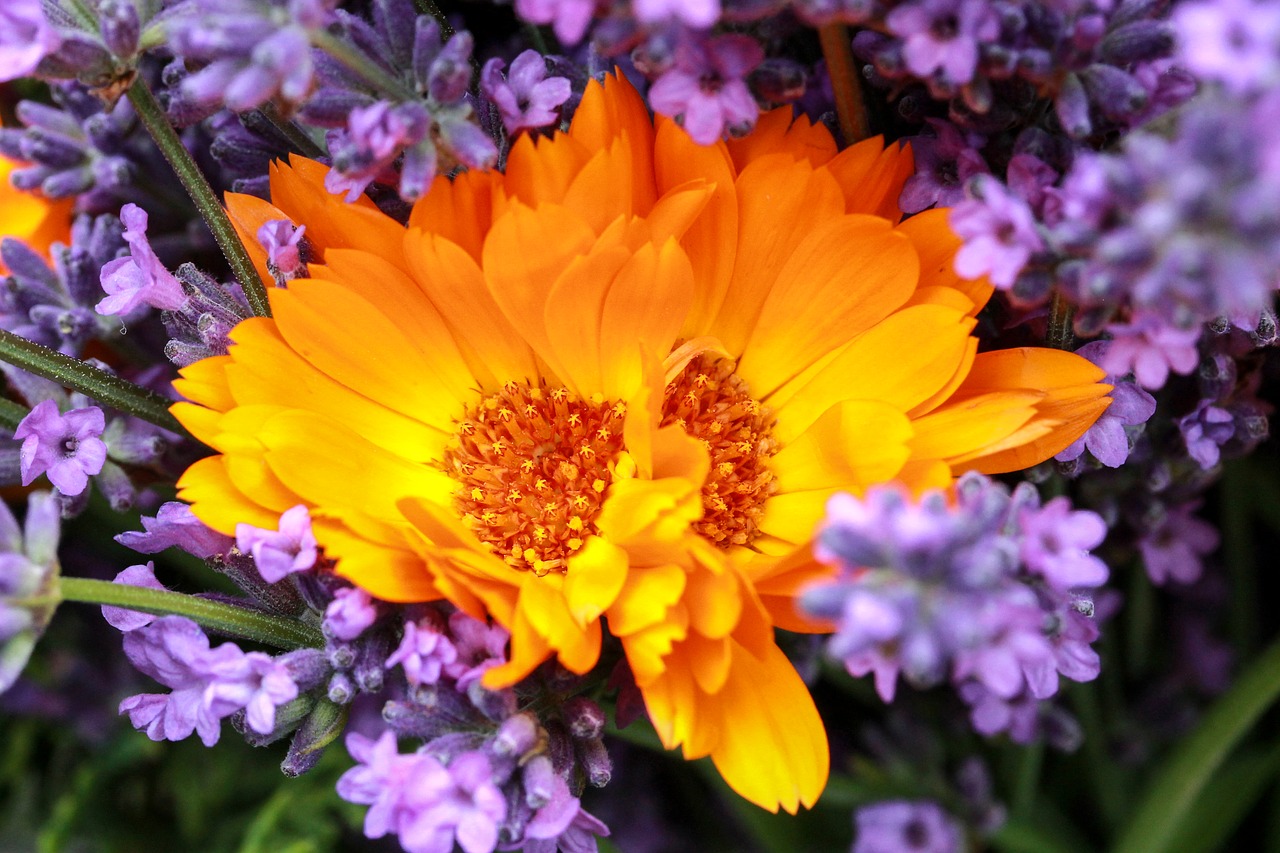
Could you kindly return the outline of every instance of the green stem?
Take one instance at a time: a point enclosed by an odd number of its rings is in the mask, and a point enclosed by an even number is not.
[[[186,148],[143,78],[139,76],[128,92],[129,99],[142,122],[171,166],[213,235],[228,263],[234,276],[239,280],[251,308],[257,316],[267,317],[271,314],[265,287],[217,195]]]
[[[59,579],[59,591],[62,600],[91,604],[115,606],[157,615],[178,615],[188,617],[204,627],[222,634],[290,650],[311,647],[323,647],[325,641],[318,630],[299,621],[180,593],[91,579],[64,576]]]
[[[106,405],[181,435],[190,435],[168,410],[172,401],[133,383],[54,350],[28,340],[6,330],[0,329],[0,360],[80,392]]]
[[[360,77],[372,87],[386,96],[402,102],[419,101],[419,95],[404,83],[383,69],[348,42],[326,30],[316,30],[311,33],[312,43],[330,55]]]
[[[1063,350],[1072,350],[1074,345],[1074,334],[1072,325],[1074,313],[1074,308],[1064,299],[1059,291],[1055,290],[1052,299],[1046,337],[1046,343],[1051,347]]]
[[[832,86],[839,124],[846,146],[852,145],[870,136],[870,123],[863,96],[857,66],[852,49],[852,38],[847,27],[839,22],[818,27],[819,40]]]
[[[1226,694],[1219,698],[1193,734],[1180,742],[1153,780],[1113,849],[1113,853],[1163,853],[1178,841],[1181,820],[1195,803],[1228,754],[1248,732],[1261,715],[1280,698],[1280,641],[1276,641],[1252,663]]]
[[[0,398],[0,426],[10,430],[16,429],[19,424],[29,413],[29,409],[13,401],[4,398]]]

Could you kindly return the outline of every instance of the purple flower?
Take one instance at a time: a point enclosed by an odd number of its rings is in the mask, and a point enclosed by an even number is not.
[[[208,638],[198,625],[185,617],[167,616],[124,634],[125,654],[137,669],[172,690],[170,694],[143,694],[127,698],[120,704],[120,712],[128,714],[132,724],[154,740],[181,740],[196,732],[207,747],[220,739],[220,720],[244,708],[250,729],[261,734],[269,734],[274,728],[276,707],[294,699],[299,694],[285,657],[277,660],[261,652],[244,653],[234,642],[210,648]]]
[[[605,824],[581,808],[579,799],[572,796],[563,778],[557,774],[552,777],[550,797],[525,826],[523,853],[593,853],[597,850],[596,837],[609,836],[609,830]]]
[[[498,108],[504,127],[510,135],[521,129],[545,127],[558,119],[558,109],[572,94],[569,79],[558,76],[548,77],[546,61],[537,51],[528,50],[515,57],[505,80],[501,73],[505,63],[497,57],[486,62],[481,73],[481,90]]]
[[[112,626],[124,634],[150,624],[158,617],[154,615],[125,608],[105,605],[101,608],[104,619]],[[131,566],[118,573],[114,579],[115,583],[163,591],[167,588],[157,580],[154,570],[154,563],[149,561],[145,564]]]
[[[306,226],[296,226],[289,220],[271,220],[260,227],[256,236],[260,244],[268,252],[267,265],[278,286],[282,286],[293,279],[306,276],[306,263],[303,257],[303,242]]]
[[[87,487],[88,477],[100,473],[106,461],[107,447],[100,437],[105,429],[105,419],[101,409],[95,407],[77,408],[60,414],[57,404],[51,400],[43,400],[20,422],[13,436],[23,441],[20,453],[20,465],[23,485],[27,485],[46,472],[51,483],[65,495],[78,496]]]
[[[1038,509],[1024,508],[1018,517],[1022,528],[1021,557],[1031,571],[1042,576],[1053,586],[1062,591],[1083,587],[1096,587],[1106,582],[1109,573],[1105,563],[1087,552],[1101,544],[1107,533],[1105,522],[1095,513],[1083,510],[1073,511],[1067,498],[1059,496]]]
[[[1187,585],[1197,580],[1203,572],[1203,558],[1216,549],[1219,543],[1218,533],[1212,526],[1194,514],[1201,504],[1196,501],[1167,511],[1162,519],[1139,541],[1138,546],[1148,575],[1154,584],[1161,585],[1171,582],[1181,585]]]
[[[936,803],[899,800],[876,803],[859,808],[855,814],[856,835],[852,853],[960,853],[963,849],[963,835],[959,824]]]
[[[261,576],[270,583],[277,583],[290,573],[308,570],[314,566],[318,556],[317,543],[311,528],[311,522],[307,506],[300,504],[281,514],[278,531],[260,529],[244,523],[238,524],[236,530],[237,547],[243,552],[252,554]]]
[[[46,17],[41,0],[6,0],[0,7],[0,82],[6,82],[31,74],[46,56],[56,51],[61,43],[61,37]]]
[[[97,303],[96,310],[101,315],[127,315],[143,304],[164,310],[177,310],[186,303],[187,297],[179,281],[157,258],[147,239],[148,214],[130,202],[121,209],[120,217],[125,226],[124,238],[131,248],[130,256],[112,260],[102,267],[101,283],[108,296]]]
[[[696,29],[709,29],[720,19],[720,0],[633,0],[632,11],[638,21],[647,24],[660,23],[675,17],[686,25]]]
[[[0,695],[12,686],[26,664],[38,638],[53,613],[54,605],[32,603],[47,594],[57,575],[57,552],[61,528],[61,514],[58,499],[50,492],[36,492],[29,495],[24,523],[20,528],[6,502],[0,501]]]
[[[1091,428],[1082,436],[1054,457],[1061,461],[1072,461],[1079,458],[1086,448],[1103,465],[1113,468],[1119,467],[1128,457],[1131,446],[1124,427],[1145,424],[1155,412],[1156,402],[1153,396],[1132,382],[1108,375],[1105,381],[1113,386],[1110,396],[1112,402]],[[1101,364],[1110,345],[1109,341],[1094,341],[1080,348],[1076,353],[1096,364]]]
[[[994,40],[999,34],[999,20],[987,0],[910,0],[895,7],[884,19],[890,32],[904,40],[903,53],[907,66],[914,74],[927,79],[938,73],[945,82],[957,86],[967,84],[972,80],[977,67],[979,42]]]
[[[759,109],[745,81],[745,76],[764,59],[763,50],[755,39],[740,35],[725,35],[709,38],[687,38],[676,49],[675,64],[652,84],[648,100],[655,111],[678,119],[694,141],[703,145],[710,145],[720,138],[726,130],[742,131],[754,125]]]
[[[957,204],[965,198],[965,186],[970,178],[990,171],[978,148],[981,144],[968,140],[954,124],[936,119],[927,119],[936,135],[932,137],[922,135],[911,138],[912,151],[915,159],[915,172],[905,183],[898,203],[905,213],[916,213],[932,206],[947,207]]]
[[[1148,313],[1136,313],[1127,324],[1111,324],[1106,330],[1114,337],[1099,365],[1111,375],[1133,373],[1138,383],[1145,388],[1155,390],[1164,386],[1170,369],[1181,374],[1187,374],[1194,370],[1199,361],[1196,344],[1200,336],[1200,328],[1178,328],[1169,325],[1156,315]]]
[[[552,25],[557,39],[567,46],[577,44],[585,34],[597,5],[597,0],[516,0],[515,4],[516,12],[521,18],[531,23],[542,25]]]
[[[395,178],[391,167],[398,156],[411,150],[417,167],[406,170],[413,179],[413,188],[405,186],[402,178],[401,194],[411,201],[423,193],[436,172],[435,151],[428,138],[432,122],[431,113],[420,103],[395,104],[381,101],[366,107],[359,107],[351,111],[345,131],[330,133],[329,143],[333,156],[334,167],[325,177],[325,188],[332,193],[346,192],[346,202],[354,202],[372,182],[384,177]]]
[[[1231,412],[1214,404],[1208,400],[1199,400],[1196,409],[1176,422],[1184,440],[1189,455],[1205,470],[1213,468],[1220,460],[1222,447],[1236,435],[1235,418]]]
[[[1045,247],[1031,210],[1024,200],[1011,193],[995,177],[980,175],[970,183],[969,191],[973,197],[962,202],[951,210],[949,219],[952,229],[965,241],[954,260],[955,270],[964,278],[976,278],[986,275],[996,287],[1006,289],[1012,286],[1032,255]]]
[[[449,853],[456,843],[466,853],[490,853],[498,843],[498,825],[507,815],[507,802],[501,791],[493,784],[490,760],[479,752],[465,752],[453,758],[447,767],[427,752],[399,754],[394,733],[385,730],[376,742],[353,732],[346,740],[348,749],[358,764],[338,779],[337,792],[345,800],[371,806],[365,817],[364,832],[371,839],[394,833],[407,853]]]
[[[1280,7],[1272,2],[1249,0],[1211,0],[1207,2],[1179,3],[1172,12],[1172,19],[1177,31],[1179,58],[1185,67],[1203,81],[1218,82],[1232,92],[1243,94],[1258,91],[1275,83],[1280,76]]]
[[[335,591],[333,600],[326,607],[323,625],[326,634],[341,640],[353,640],[377,620],[378,612],[377,608],[369,594],[358,587],[342,587]]]
[[[117,542],[140,553],[154,554],[175,546],[203,560],[228,553],[234,544],[232,538],[213,530],[196,518],[187,504],[171,501],[161,505],[155,517],[141,517],[144,532],[130,531],[115,536]]]
[[[510,635],[502,626],[479,621],[459,611],[449,615],[449,631],[456,654],[455,660],[446,666],[446,674],[457,680],[458,691],[466,691],[473,682],[477,682],[486,670],[506,662],[506,648]]]
[[[415,622],[405,622],[403,638],[399,646],[385,662],[387,668],[400,664],[410,685],[433,684],[438,682],[445,667],[457,661],[457,652],[447,636],[428,618]]]

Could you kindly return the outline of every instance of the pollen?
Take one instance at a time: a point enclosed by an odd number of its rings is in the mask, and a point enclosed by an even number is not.
[[[442,466],[458,483],[453,505],[475,534],[511,567],[540,575],[565,571],[569,555],[581,548],[586,536],[596,533],[594,523],[613,475],[609,469],[621,450],[625,408],[607,401],[583,401],[564,389],[508,383],[500,393],[488,396],[466,411],[442,460]]]
[[[780,449],[772,434],[773,417],[769,409],[751,396],[745,382],[734,373],[735,364],[731,360],[704,355],[696,359],[665,390],[662,425],[680,425],[689,435],[700,440],[710,453],[711,469],[702,490],[704,516],[692,526],[695,531],[721,547],[748,546],[757,537],[765,501],[777,490],[776,482],[767,462]]]

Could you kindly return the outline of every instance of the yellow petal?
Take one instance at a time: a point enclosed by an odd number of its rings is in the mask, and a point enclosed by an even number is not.
[[[912,453],[908,448],[913,435],[912,424],[900,411],[885,403],[863,400],[850,400],[833,405],[802,434],[780,450],[769,462],[769,468],[774,474],[780,494],[818,489],[841,488],[857,490],[892,479]]]
[[[569,558],[563,589],[565,602],[574,618],[582,626],[597,619],[614,604],[628,579],[628,557],[624,550],[599,536],[591,536],[581,549]]]

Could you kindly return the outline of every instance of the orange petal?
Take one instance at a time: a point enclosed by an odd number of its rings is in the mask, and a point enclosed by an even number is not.
[[[836,143],[824,125],[812,123],[804,114],[796,116],[790,105],[762,113],[751,133],[728,141],[727,147],[738,170],[742,170],[757,159],[784,152],[793,159],[806,161],[815,167],[822,166],[836,156]]]
[[[847,212],[868,214],[884,218],[896,223],[903,215],[897,203],[904,183],[914,173],[914,159],[909,145],[890,144],[886,147],[883,137],[877,136],[860,142],[840,152],[825,167],[835,176],[845,195]]]
[[[452,179],[442,176],[435,178],[428,193],[413,206],[408,222],[408,231],[417,229],[440,237],[458,246],[479,263],[484,239],[494,217],[494,196],[500,189],[504,179],[503,174],[492,170],[465,171]]]
[[[229,192],[224,195],[227,213],[241,241],[249,255],[264,285],[269,288],[275,286],[275,280],[268,267],[268,253],[257,238],[258,230],[269,221],[286,219],[290,218],[269,202],[254,196]]]
[[[177,483],[179,499],[191,504],[193,513],[206,525],[227,535],[234,535],[237,523],[246,523],[263,528],[274,528],[279,522],[279,513],[270,511],[234,487],[227,473],[223,456],[211,456],[197,461],[189,467]]]
[[[900,411],[887,404],[868,400],[850,400],[833,405],[803,433],[781,449],[769,462],[769,468],[774,474],[780,494],[818,489],[839,488],[858,490],[892,479],[911,455],[912,425]]]
[[[948,222],[949,209],[931,209],[915,215],[900,224],[897,230],[907,236],[916,248],[920,259],[920,288],[939,286],[950,288],[964,295],[974,306],[974,315],[986,304],[995,288],[985,279],[969,280],[963,279],[954,271],[954,258],[962,242],[951,229]]]

